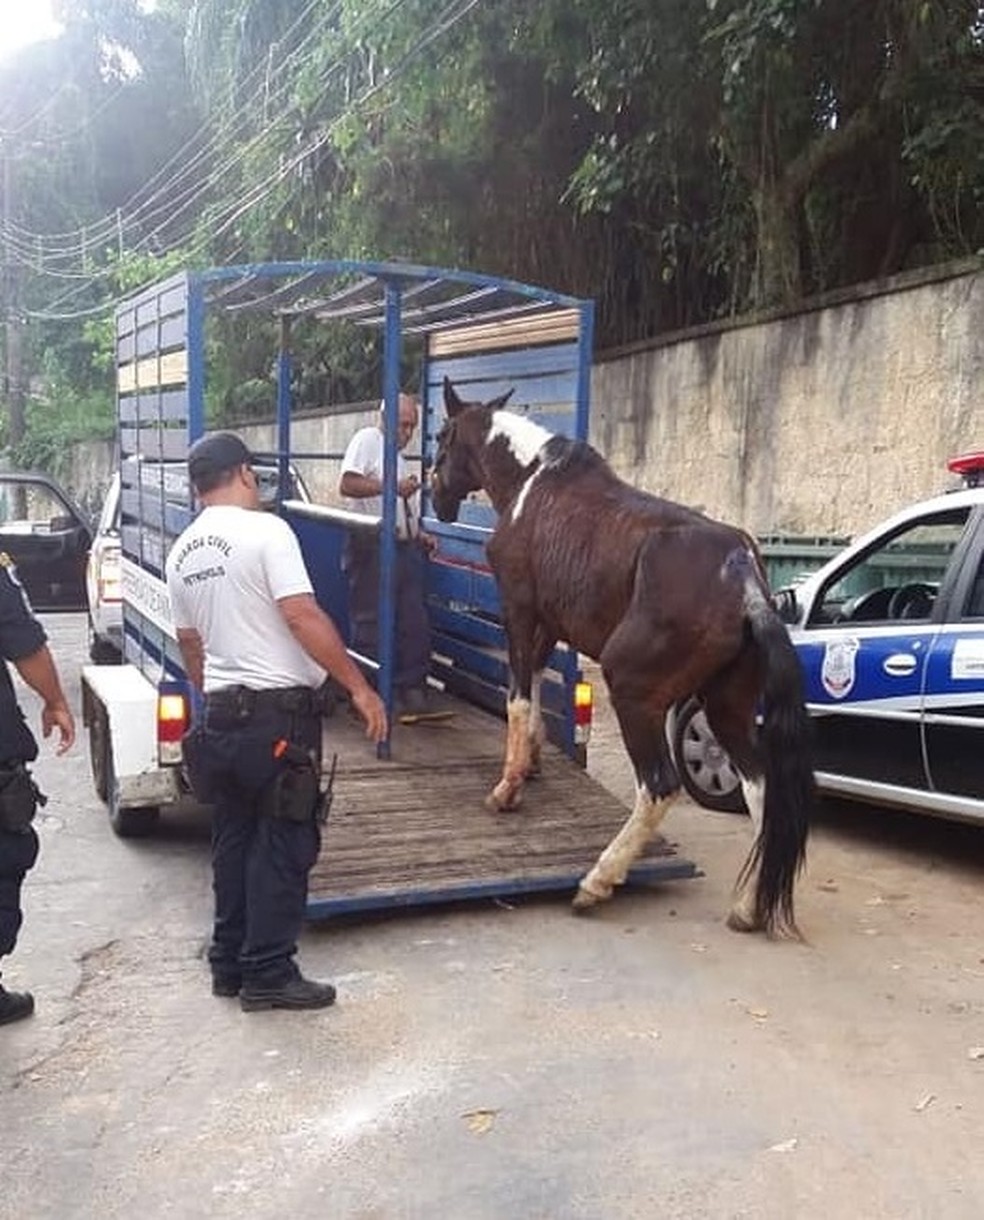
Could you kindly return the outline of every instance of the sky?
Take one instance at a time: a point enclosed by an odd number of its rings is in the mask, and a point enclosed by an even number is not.
[[[28,43],[56,35],[60,29],[51,16],[50,0],[0,0],[0,59],[6,58],[10,54]]]

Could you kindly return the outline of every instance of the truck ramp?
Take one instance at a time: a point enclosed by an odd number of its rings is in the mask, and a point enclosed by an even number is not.
[[[573,760],[551,745],[544,746],[541,775],[527,783],[519,811],[494,814],[483,801],[499,777],[505,733],[504,722],[471,704],[442,696],[443,718],[393,726],[390,760],[378,760],[353,713],[345,705],[325,722],[325,766],[338,753],[331,812],[324,830],[321,854],[310,876],[307,916],[314,921],[348,913],[430,905],[461,900],[554,892],[574,895],[579,881],[625,820],[629,811]],[[629,882],[646,883],[696,876],[697,869],[664,840],[656,840],[629,875]]]

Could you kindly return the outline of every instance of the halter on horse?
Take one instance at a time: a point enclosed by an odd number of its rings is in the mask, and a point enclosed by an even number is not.
[[[642,492],[621,481],[590,446],[548,432],[533,421],[501,409],[509,394],[484,404],[462,402],[446,377],[444,395],[448,419],[439,436],[430,489],[437,518],[453,522],[465,495],[483,489],[499,517],[486,551],[499,588],[511,670],[504,772],[486,802],[497,811],[516,808],[525,779],[537,766],[544,731],[539,710],[539,678],[558,640],[600,662],[635,774],[637,794],[632,814],[580,884],[573,906],[584,909],[610,897],[658,827],[681,786],[664,734],[667,711],[679,700],[696,693],[702,697],[709,723],[739,772],[755,838],[739,877],[728,923],[734,930],[797,934],[793,906],[794,881],[803,862],[814,790],[799,664],[785,628],[774,609],[758,550],[749,535],[685,507]]]

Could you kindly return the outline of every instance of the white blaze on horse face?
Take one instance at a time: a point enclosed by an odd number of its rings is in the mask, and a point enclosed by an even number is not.
[[[533,421],[509,411],[500,410],[493,412],[491,425],[487,435],[487,445],[500,437],[504,438],[517,462],[524,468],[537,459],[543,446],[552,439],[553,434]]]

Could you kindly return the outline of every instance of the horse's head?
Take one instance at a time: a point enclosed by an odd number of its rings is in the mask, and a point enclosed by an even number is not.
[[[430,496],[436,516],[443,522],[455,521],[463,498],[483,486],[483,467],[481,457],[491,425],[493,412],[502,407],[511,395],[512,391],[486,403],[469,403],[459,398],[449,379],[444,377],[444,397],[447,419],[437,438],[437,449],[430,477]]]

